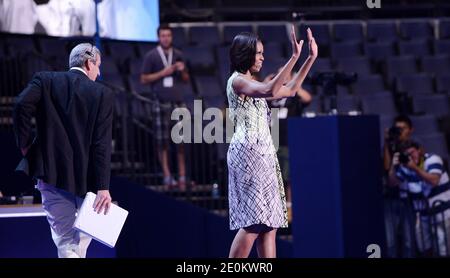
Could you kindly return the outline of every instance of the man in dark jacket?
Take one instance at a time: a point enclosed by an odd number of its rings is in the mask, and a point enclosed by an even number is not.
[[[14,126],[17,143],[25,158],[19,164],[18,169],[37,179],[36,188],[41,192],[43,205],[51,228],[52,237],[58,250],[58,257],[85,257],[91,239],[88,235],[78,232],[73,227],[77,211],[80,207],[83,195],[90,190],[98,194],[93,207],[97,213],[107,213],[111,203],[111,199],[109,191],[112,126],[114,94],[102,85],[94,82],[100,72],[100,51],[94,46],[88,43],[82,43],[73,48],[70,54],[68,72],[37,72],[31,81],[18,97],[14,112]],[[32,116],[36,118],[36,135],[32,133]]]

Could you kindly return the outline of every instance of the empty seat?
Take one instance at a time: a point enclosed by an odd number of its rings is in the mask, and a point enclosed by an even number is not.
[[[210,97],[204,98],[204,100],[206,108],[214,108],[223,109],[226,107],[227,101],[226,97],[224,96],[212,96],[214,97]]]
[[[431,51],[429,43],[427,40],[413,40],[411,41],[401,41],[398,43],[400,56],[401,55],[413,55],[411,56],[419,57],[423,56],[430,55]]]
[[[297,38],[304,41],[303,49],[301,55],[300,60],[303,61],[307,58],[309,51],[308,52],[307,33],[307,28],[311,28],[315,38],[316,42],[318,45],[320,50],[319,53],[319,57],[330,57],[330,45],[332,41],[332,37],[330,31],[330,25],[327,23],[320,24],[320,23],[316,24],[316,23],[311,24],[307,23],[303,23],[298,26],[298,34]],[[287,44],[288,53],[291,53],[291,43]]]
[[[182,92],[184,100],[187,100],[194,99],[195,95],[192,87],[192,83],[188,82],[189,83],[184,83],[184,82],[180,84],[179,85],[179,90]]]
[[[444,93],[449,94],[450,92],[450,73],[446,72],[445,73],[437,75],[436,78],[436,89],[438,93]]]
[[[440,117],[448,115],[450,111],[448,100],[448,95],[418,95],[413,97],[413,109],[415,113],[424,113],[434,115]]]
[[[277,60],[281,59],[285,57],[285,53],[283,44],[278,42],[269,42],[265,44],[264,45],[264,57],[267,61],[267,59]]]
[[[346,96],[350,95],[350,90],[348,86],[338,85],[336,87],[336,92],[338,96]],[[325,94],[325,93],[329,94],[332,92],[324,92],[324,87],[320,85],[317,85],[316,88],[316,93],[319,95]]]
[[[186,104],[186,108],[188,108],[191,112],[192,114],[194,111],[194,101],[196,97],[193,90],[192,85],[191,83],[183,83],[181,84],[180,85],[180,89],[183,93],[182,94],[184,103]]]
[[[393,96],[362,96],[361,99],[362,109],[365,114],[391,115],[395,115],[398,114],[397,111],[394,101],[392,97]]]
[[[261,80],[264,80],[267,76],[271,74],[275,74],[278,72],[279,68],[283,66],[286,62],[286,60],[284,59],[281,59],[277,60],[265,60],[263,64],[262,68],[259,74]]]
[[[422,115],[418,116],[410,116],[411,122],[412,120],[414,130],[414,134],[430,134],[439,132],[439,127],[438,122],[435,116],[433,115]]]
[[[230,46],[220,46],[215,48],[216,56],[217,54],[217,59],[219,63],[224,63],[229,64],[230,62]]]
[[[421,61],[421,65],[422,71],[429,73],[432,73],[436,75],[439,75],[443,73],[447,73],[450,72],[450,56],[442,54],[440,55],[432,56],[428,56],[422,57]]]
[[[354,72],[358,74],[359,75],[367,75],[371,73],[371,67],[369,59],[366,57],[351,57],[347,58],[337,59],[337,69],[341,71],[350,72]]]
[[[346,114],[352,111],[359,111],[360,109],[359,98],[349,95],[339,95],[338,93],[337,98],[337,109],[338,113],[342,113]]]
[[[329,45],[331,41],[331,37],[330,33],[329,26],[328,24],[302,24],[298,26],[299,33],[298,36],[299,39],[303,39],[306,43],[307,39],[307,31],[306,31],[308,27],[312,30],[314,37],[318,45],[322,46],[327,45]]]
[[[191,44],[202,45],[217,45],[221,43],[218,30],[216,26],[193,26],[195,27],[190,27],[189,31],[190,41]]]
[[[215,76],[198,76],[195,78],[195,82],[197,89],[198,95],[202,97],[209,97],[222,96],[224,95],[223,90],[224,92],[224,88],[220,85],[218,78]]]
[[[331,54],[334,59],[349,57],[361,56],[362,54],[361,44],[358,42],[343,42],[339,43],[333,43],[331,46]]]
[[[187,59],[188,63],[193,70],[199,72],[205,72],[203,71],[211,72],[211,70],[215,70],[216,63],[211,49],[209,46],[188,46],[183,49],[184,57]]]
[[[363,39],[362,27],[361,23],[337,23],[333,25],[334,37],[335,41],[362,41]]]
[[[229,46],[222,46],[216,48],[216,55],[218,59],[218,67],[220,80],[223,87],[225,87],[227,81],[230,76],[230,71],[229,50]]]
[[[324,72],[331,71],[333,68],[331,62],[331,60],[327,58],[317,58],[315,62],[313,64],[310,70],[310,73],[313,74],[319,72]]]
[[[448,158],[448,149],[445,138],[445,135],[441,133],[434,133],[436,134],[421,135],[417,136],[417,137],[424,148],[425,152],[439,155],[441,158],[446,159]]]
[[[353,93],[359,95],[371,95],[375,94],[379,92],[384,92],[385,88],[383,79],[381,75],[377,75],[373,74],[375,75],[359,75],[356,82],[352,85]]]
[[[396,55],[395,46],[396,45],[392,42],[376,42],[372,43],[366,43],[365,46],[365,50],[366,56],[376,62],[379,62],[387,59],[388,58]]]
[[[447,40],[435,40],[434,43],[434,52],[437,54],[449,54],[450,52],[450,39],[445,39]]]
[[[394,95],[393,94],[391,91],[387,90],[377,90],[379,91],[374,91],[370,93],[364,93],[368,96],[381,97],[386,97],[390,98]]]
[[[401,93],[405,93],[409,95],[424,94],[430,94],[434,92],[433,83],[432,77],[426,73],[416,73],[418,74],[413,74],[398,76],[396,79],[396,90]]]
[[[288,36],[287,30],[285,25],[259,25],[257,31],[258,35],[262,41],[266,43],[267,42],[273,41],[282,43],[286,43],[290,41],[290,36]]]
[[[243,32],[248,32],[252,33],[253,31],[252,26],[250,25],[235,25],[237,26],[232,25],[230,26],[224,26],[223,31],[223,42],[226,44],[231,44],[231,43],[236,35]]]
[[[226,87],[229,76],[230,78],[230,72],[229,74],[230,68],[230,66],[228,65],[223,64],[219,64],[219,78],[222,86],[225,87]]]
[[[172,30],[173,41],[173,45],[178,48],[183,48],[186,44],[187,46],[186,32],[184,27],[173,27]]]
[[[398,39],[396,26],[394,22],[368,22],[367,25],[367,39],[370,41],[380,41],[378,42],[384,41],[382,42],[391,41],[395,41]]]
[[[439,23],[439,38],[442,39],[450,39],[450,20],[440,20]]]
[[[415,40],[419,38],[430,39],[434,37],[433,30],[431,24],[427,21],[405,21],[400,23],[400,33],[403,39],[410,40]]]
[[[215,48],[217,57],[219,63],[229,63],[230,58],[229,57],[230,46],[220,46]]]
[[[335,103],[337,112],[340,114],[347,114],[352,111],[360,111],[359,98],[356,97],[351,95],[340,95],[338,94],[335,99]],[[325,111],[331,111],[333,99],[330,97],[326,97],[324,100]]]
[[[418,71],[415,59],[411,56],[399,56],[395,57],[391,57],[387,59],[386,64],[386,72],[388,80],[389,83],[393,82],[394,78],[401,75],[408,74],[413,74],[418,72]]]

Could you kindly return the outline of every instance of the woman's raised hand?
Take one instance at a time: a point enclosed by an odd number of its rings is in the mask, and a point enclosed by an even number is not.
[[[303,40],[300,40],[300,42],[297,42],[297,38],[296,37],[294,25],[292,25],[291,32],[292,52],[293,51],[292,55],[297,58],[299,58],[301,53],[303,42]]]

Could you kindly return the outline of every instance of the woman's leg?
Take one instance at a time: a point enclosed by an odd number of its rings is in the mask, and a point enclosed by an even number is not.
[[[249,255],[252,247],[255,240],[258,236],[258,233],[256,233],[248,229],[242,228],[237,232],[237,233],[232,243],[229,254],[229,258],[247,258]]]
[[[276,256],[276,235],[277,229],[270,229],[272,230],[261,232],[256,240],[256,244],[258,255],[261,258],[275,258]]]

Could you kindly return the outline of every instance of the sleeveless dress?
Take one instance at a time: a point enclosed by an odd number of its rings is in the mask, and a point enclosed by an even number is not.
[[[270,112],[266,100],[262,98],[252,98],[247,96],[243,99],[235,93],[232,87],[232,82],[239,73],[235,71],[227,81],[227,95],[229,106],[229,115],[234,124],[235,130],[228,149],[227,160],[229,175],[229,209],[230,229],[233,230],[257,224],[263,224],[273,228],[288,227],[285,193],[280,168],[270,132]]]

